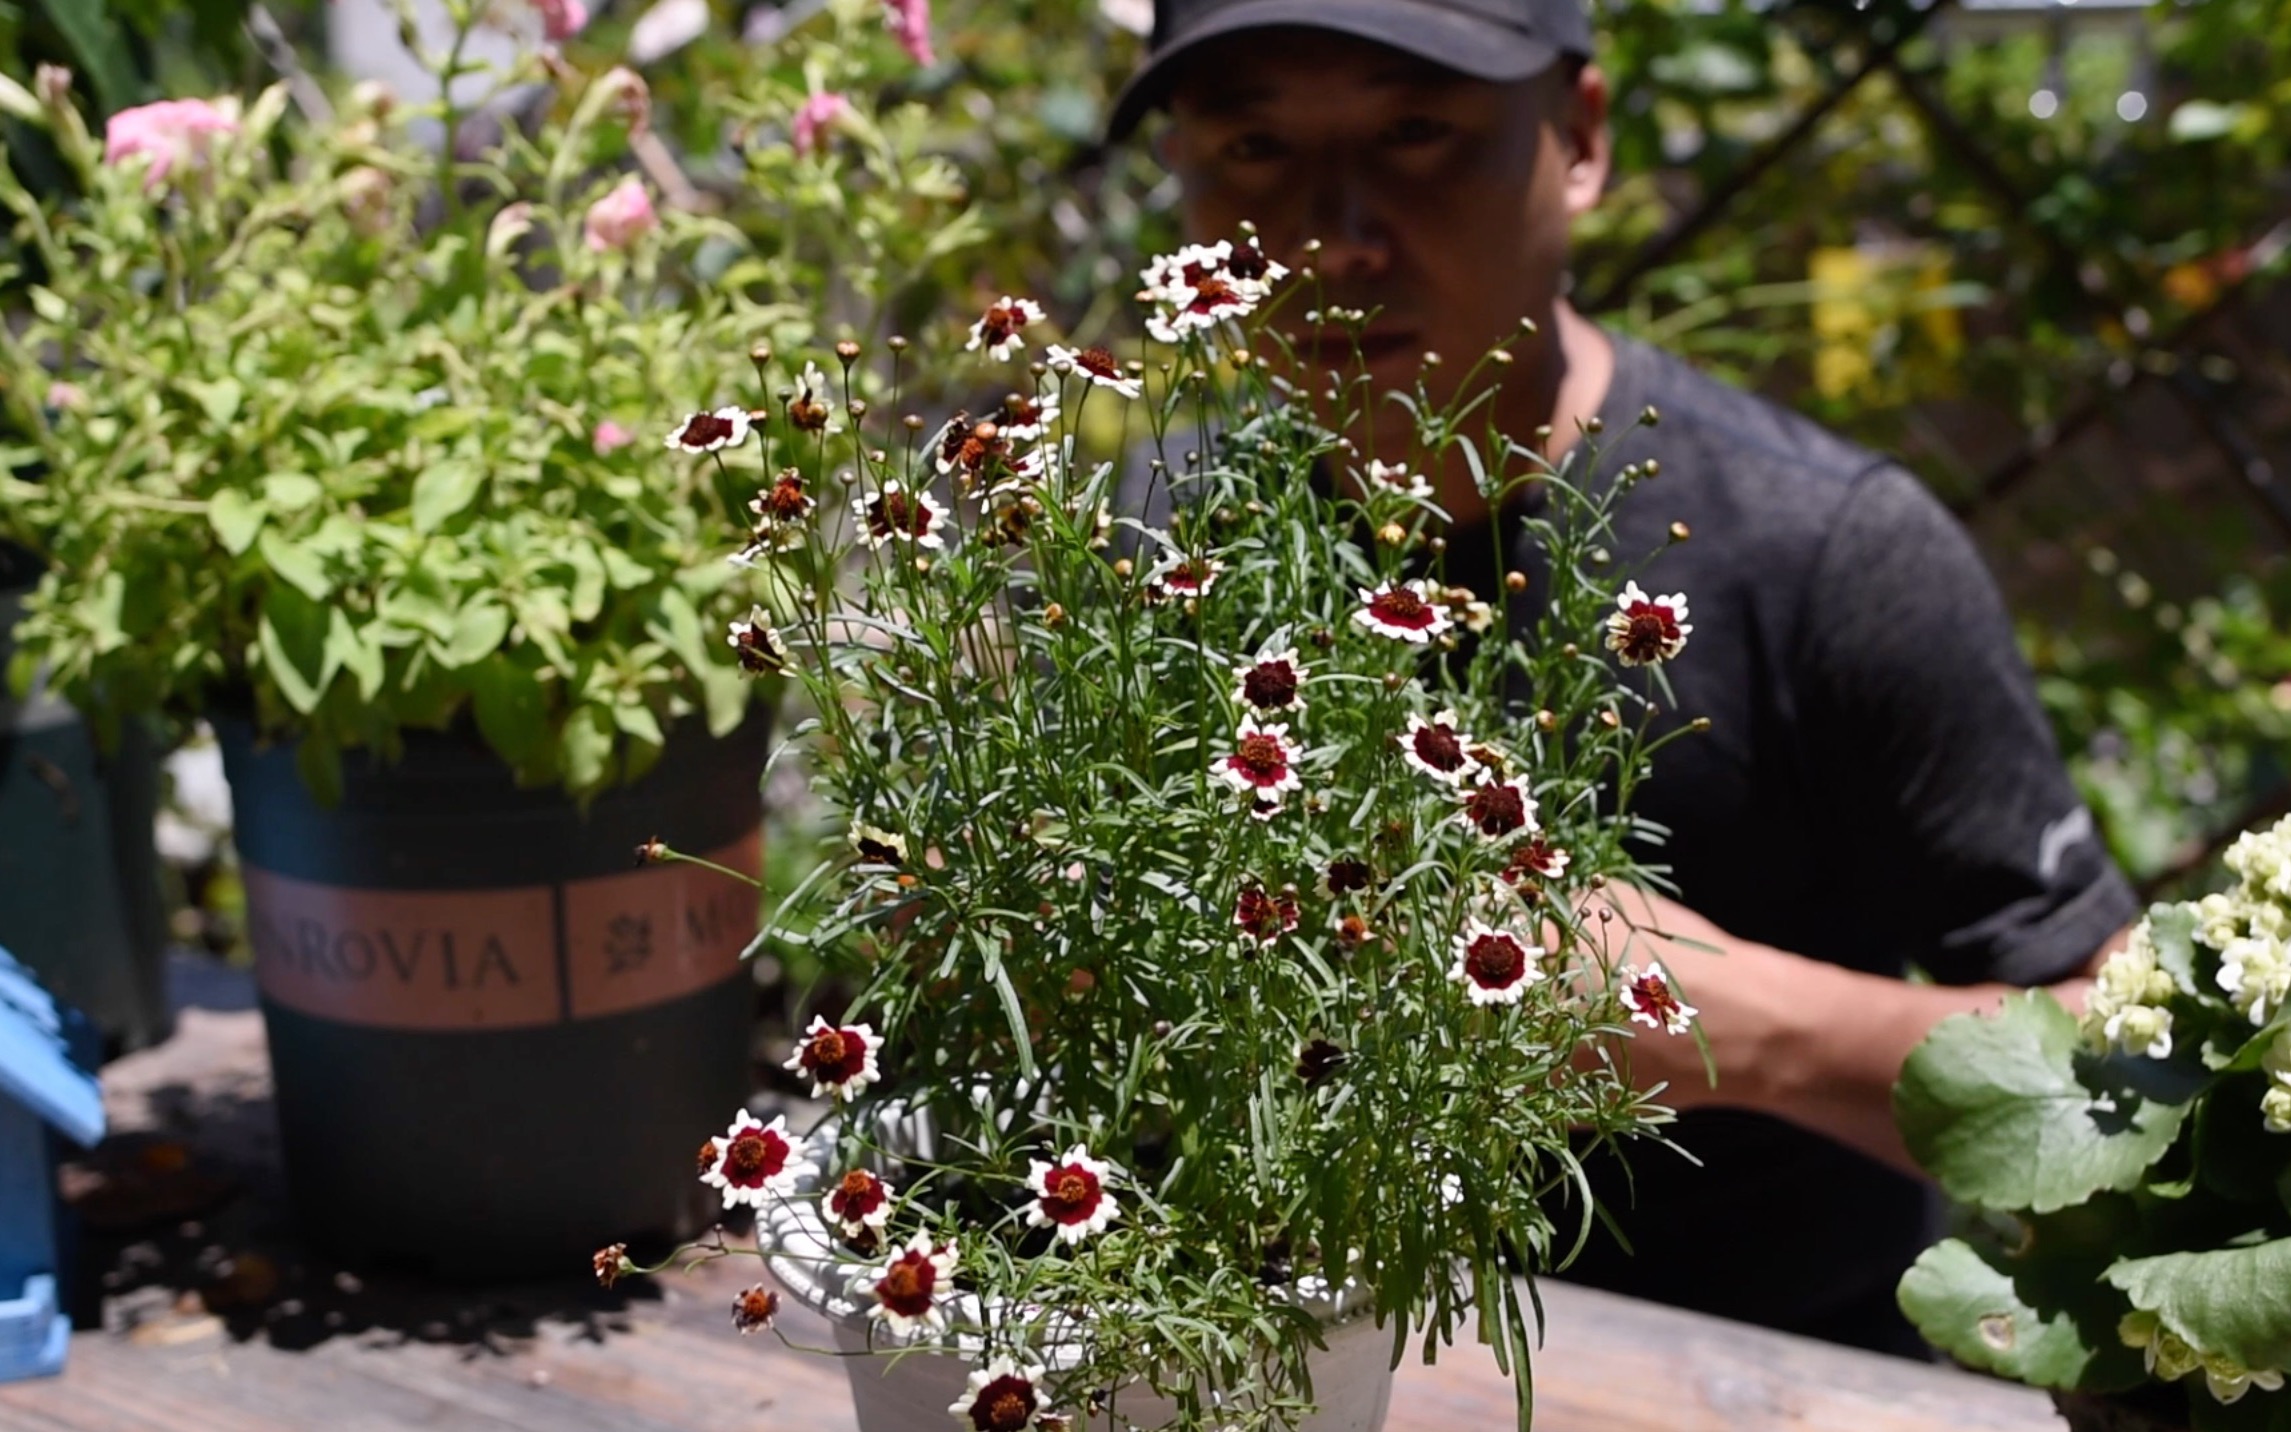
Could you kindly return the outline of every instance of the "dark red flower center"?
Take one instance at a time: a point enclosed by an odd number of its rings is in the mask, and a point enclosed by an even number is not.
[[[1102,347],[1092,347],[1074,355],[1075,365],[1094,377],[1111,381],[1120,379],[1122,375],[1120,364],[1113,353]]]
[[[1165,584],[1173,590],[1198,593],[1213,574],[1214,570],[1207,561],[1189,560],[1181,561],[1171,568],[1165,579]]]
[[[1482,834],[1492,839],[1518,831],[1527,825],[1524,801],[1517,787],[1509,783],[1498,782],[1475,787],[1465,799],[1464,815]]]
[[[1340,1047],[1325,1039],[1316,1038],[1308,1043],[1300,1052],[1297,1070],[1298,1078],[1310,1085],[1326,1079],[1344,1059],[1344,1053]]]
[[[1024,1432],[1034,1417],[1040,1403],[1030,1381],[1016,1375],[1006,1375],[992,1380],[983,1387],[969,1410],[969,1417],[976,1432]]]
[[[888,1310],[910,1317],[919,1317],[930,1312],[938,1271],[925,1254],[910,1251],[893,1261],[876,1287],[877,1298]]]
[[[1368,604],[1368,610],[1381,624],[1411,630],[1425,630],[1433,624],[1435,616],[1434,609],[1422,600],[1413,587],[1399,586],[1377,594]]]
[[[1043,422],[1045,415],[1042,405],[1035,400],[1015,395],[1006,400],[1005,407],[1008,423],[1013,426],[1026,427],[1037,426]]]
[[[1410,748],[1419,761],[1442,773],[1452,773],[1463,768],[1467,758],[1456,732],[1445,724],[1433,723],[1417,729],[1409,735]]]
[[[1060,1224],[1072,1224],[1086,1221],[1096,1210],[1102,1198],[1101,1183],[1094,1173],[1076,1164],[1067,1164],[1053,1170],[1045,1180],[1046,1191],[1039,1199],[1041,1209],[1049,1217]]]
[[[840,1085],[858,1077],[864,1068],[867,1049],[865,1037],[854,1030],[827,1029],[812,1037],[804,1047],[802,1064],[820,1084]]]
[[[862,859],[869,863],[895,865],[900,863],[900,854],[895,846],[869,835],[860,834],[855,841],[855,849]]]
[[[1277,784],[1288,772],[1288,755],[1282,743],[1277,737],[1261,733],[1255,733],[1242,738],[1231,761],[1244,777],[1253,783],[1262,786]]]
[[[1541,837],[1537,837],[1513,851],[1502,874],[1503,878],[1516,885],[1531,875],[1549,877],[1555,873],[1558,853]]]
[[[1371,868],[1366,862],[1349,858],[1338,858],[1330,863],[1327,872],[1327,885],[1332,895],[1340,895],[1368,888],[1372,876]]]
[[[1636,975],[1629,986],[1639,1009],[1667,1025],[1679,1014],[1681,1007],[1664,978],[1651,972]]]
[[[1237,927],[1259,942],[1269,942],[1296,925],[1297,913],[1294,901],[1285,896],[1276,896],[1259,887],[1252,886],[1244,889],[1238,898],[1235,915]]]
[[[808,510],[810,503],[800,476],[781,476],[760,502],[761,515],[775,522],[788,522],[800,520]]]
[[[1210,314],[1224,307],[1237,305],[1242,301],[1239,292],[1220,275],[1208,274],[1192,282],[1193,292],[1186,309],[1195,314]]]
[[[844,1177],[830,1197],[830,1211],[845,1221],[857,1223],[880,1207],[885,1199],[884,1186],[879,1178],[865,1170],[853,1170]]]
[[[1627,612],[1627,629],[1621,639],[1620,653],[1630,660],[1645,663],[1660,659],[1669,645],[1679,639],[1678,626],[1670,608],[1656,603],[1639,602],[1632,605]]]
[[[927,535],[931,525],[931,514],[927,505],[902,491],[882,493],[870,507],[870,522],[875,531],[917,538]]]
[[[1252,706],[1266,710],[1283,709],[1294,703],[1299,685],[1297,671],[1286,660],[1257,663],[1244,676],[1242,686],[1244,700]]]
[[[1235,277],[1244,280],[1254,280],[1262,278],[1268,271],[1269,260],[1255,244],[1242,244],[1235,247],[1226,269]]]
[[[990,307],[982,317],[980,329],[984,342],[989,346],[1000,344],[1015,336],[1028,322],[1025,312],[1019,308],[996,305]]]
[[[680,444],[687,447],[698,448],[729,441],[735,433],[733,422],[712,413],[693,414],[687,419],[679,439]]]
[[[728,1182],[738,1187],[759,1187],[767,1180],[779,1174],[787,1163],[790,1147],[784,1137],[767,1130],[748,1127],[732,1138],[724,1155],[723,1172]]]
[[[1466,975],[1482,988],[1497,990],[1506,989],[1519,982],[1526,970],[1527,960],[1525,950],[1514,937],[1498,933],[1477,935],[1468,945],[1464,963]]]
[[[752,671],[774,672],[784,669],[785,662],[782,650],[761,626],[749,625],[740,632],[736,654],[743,666]]]

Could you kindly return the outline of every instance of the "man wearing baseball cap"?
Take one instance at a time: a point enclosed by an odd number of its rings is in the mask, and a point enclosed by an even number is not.
[[[2122,938],[2138,907],[2064,773],[1995,588],[1964,534],[1910,474],[1790,413],[1706,379],[1670,356],[1602,331],[1564,298],[1569,226],[1598,201],[1608,175],[1607,90],[1579,0],[1159,0],[1148,59],[1117,101],[1110,128],[1119,139],[1162,110],[1155,150],[1182,182],[1188,237],[1210,241],[1252,221],[1271,257],[1314,269],[1329,304],[1372,312],[1361,353],[1379,387],[1404,388],[1422,372],[1437,402],[1490,347],[1514,353],[1492,408],[1504,432],[1557,458],[1596,418],[1605,430],[1602,470],[1658,456],[1662,473],[1621,500],[1613,549],[1626,560],[1656,552],[1639,579],[1691,598],[1693,644],[1668,670],[1678,700],[1658,726],[1708,716],[1712,729],[1667,747],[1633,809],[1668,833],[1645,857],[1668,868],[1681,900],[1651,902],[1659,925],[1723,951],[1668,944],[1658,951],[1699,1011],[1719,1077],[1711,1089],[1691,1041],[1650,1037],[1633,1043],[1633,1070],[1684,1112],[1673,1136],[1695,1161],[1641,1149],[1627,1177],[1609,1161],[1594,1179],[1632,1252],[1603,1230],[1567,1276],[1660,1300],[1857,1345],[1919,1353],[1892,1290],[1933,1229],[1933,1195],[1912,1173],[1891,1119],[1890,1090],[1906,1053],[1947,1013],[1991,1008],[2010,987],[2079,981]],[[1432,475],[1453,531],[1448,578],[1504,599],[1483,524],[1517,519],[1488,509],[1461,464]],[[1351,336],[1313,331],[1299,312],[1280,318],[1301,357],[1324,368],[1352,361]],[[1507,601],[1513,624],[1528,621],[1548,587],[1539,553],[1522,532],[1506,545],[1528,588]],[[1408,436],[1389,425],[1352,435],[1366,456],[1403,460]],[[1632,428],[1650,406],[1661,426]]]

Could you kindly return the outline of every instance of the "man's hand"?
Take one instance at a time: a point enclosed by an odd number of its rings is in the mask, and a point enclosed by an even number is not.
[[[1590,931],[1616,962],[1641,966],[1658,959],[1685,1001],[1695,1006],[1718,1078],[1713,1088],[1696,1040],[1641,1027],[1622,1057],[1640,1088],[1664,1085],[1660,1101],[1678,1109],[1711,1106],[1747,1108],[1790,1120],[1906,1171],[1916,1172],[1893,1123],[1891,1093],[1905,1059],[1938,1020],[1957,1012],[1994,1010],[2013,989],[2007,985],[1931,986],[1856,972],[1730,935],[1702,916],[1665,897],[1612,885],[1603,897],[1613,914],[1602,921],[1594,910]],[[2090,981],[2082,977],[2052,987],[2065,1004],[2080,1010]],[[2122,931],[2095,954],[2094,963],[2124,939]]]

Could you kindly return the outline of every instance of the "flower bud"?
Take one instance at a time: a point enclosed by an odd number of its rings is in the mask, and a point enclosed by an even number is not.
[[[1054,627],[1063,623],[1066,616],[1065,610],[1060,603],[1053,602],[1047,605],[1043,612],[1043,619],[1046,625]]]
[[[1504,584],[1507,591],[1514,593],[1524,592],[1529,584],[1525,573],[1516,569],[1507,572],[1504,577]]]
[[[1408,534],[1404,528],[1395,522],[1386,524],[1379,528],[1377,534],[1378,539],[1383,545],[1397,547],[1406,542]]]
[[[1640,416],[1641,423],[1648,427],[1653,427],[1658,425],[1660,421],[1660,415],[1658,409],[1650,404],[1645,407]]]
[[[670,850],[668,846],[656,837],[639,844],[636,848],[636,861],[640,865],[661,863],[669,858]]]
[[[760,368],[770,363],[775,355],[772,346],[768,341],[759,341],[753,345],[749,351],[751,362]]]
[[[1125,557],[1116,560],[1113,566],[1114,573],[1117,577],[1125,580],[1131,577],[1134,571],[1134,565],[1129,558]]]
[[[1669,538],[1674,543],[1687,541],[1692,534],[1688,524],[1682,521],[1674,521],[1669,528]]]

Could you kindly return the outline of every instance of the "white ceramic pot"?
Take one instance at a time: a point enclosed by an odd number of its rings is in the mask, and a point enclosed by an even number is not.
[[[1329,1292],[1308,1282],[1294,1290],[1298,1301],[1323,1319],[1325,1348],[1311,1353],[1309,1365],[1317,1411],[1299,1424],[1298,1432],[1381,1432],[1390,1403],[1393,1385],[1390,1329],[1376,1326],[1364,1291],[1352,1285]],[[768,1270],[792,1297],[828,1319],[840,1351],[863,1355],[869,1347],[869,1318],[838,1275],[821,1276],[839,1250],[819,1211],[818,1189],[807,1186],[801,1196],[766,1208],[756,1231]],[[918,1353],[893,1359],[880,1341],[877,1355],[845,1357],[860,1432],[932,1432],[951,1425],[949,1408],[964,1394],[973,1360],[942,1353]],[[1115,1394],[1113,1406],[1126,1427],[1159,1428],[1177,1416],[1174,1404],[1141,1388]],[[822,1170],[835,1167],[833,1124],[813,1136],[805,1155]]]

